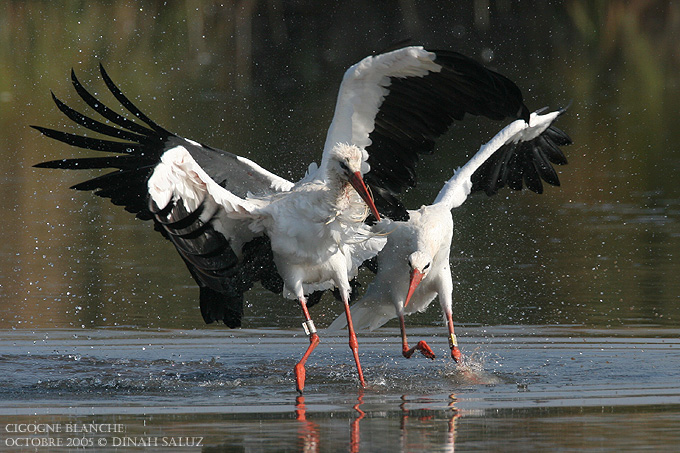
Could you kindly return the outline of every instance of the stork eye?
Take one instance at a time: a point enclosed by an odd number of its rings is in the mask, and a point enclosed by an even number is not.
[[[423,271],[428,269],[430,267],[430,263],[429,262],[423,267]]]
[[[339,164],[342,170],[343,169],[345,171],[349,171],[349,168],[345,162],[341,161],[339,161]]]

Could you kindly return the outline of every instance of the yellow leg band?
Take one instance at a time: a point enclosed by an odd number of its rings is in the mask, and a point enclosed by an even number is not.
[[[458,345],[457,338],[455,334],[450,334],[449,339],[449,344],[450,348],[457,347]]]

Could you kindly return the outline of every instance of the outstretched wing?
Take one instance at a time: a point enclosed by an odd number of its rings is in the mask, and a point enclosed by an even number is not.
[[[75,134],[38,126],[32,126],[47,136],[77,147],[110,153],[105,156],[64,159],[40,163],[35,167],[70,169],[102,169],[111,168],[115,170],[72,186],[77,190],[94,191],[96,195],[108,198],[143,220],[154,220],[155,228],[173,242],[194,278],[201,287],[201,309],[206,322],[221,320],[231,327],[240,325],[244,292],[269,271],[276,278],[267,278],[266,286],[277,292],[281,292],[282,284],[273,264],[266,260],[271,254],[268,240],[260,238],[249,244],[256,236],[239,220],[253,208],[244,198],[248,192],[263,194],[290,190],[292,183],[267,171],[248,159],[180,137],[159,126],[134,105],[111,80],[100,64],[101,75],[109,90],[122,106],[141,122],[135,121],[108,107],[83,87],[72,70],[72,84],[81,99],[107,122],[94,119],[71,108],[52,94],[57,107],[74,122],[105,137],[98,138]],[[149,181],[153,174],[156,178],[151,198]],[[247,272],[252,267],[259,272]]]
[[[58,108],[73,121],[108,138],[93,138],[64,132],[39,126],[31,126],[49,137],[77,147],[119,154],[100,157],[64,159],[41,163],[35,167],[73,169],[114,168],[118,170],[72,187],[78,190],[97,190],[97,195],[111,199],[114,204],[123,204],[127,209],[143,218],[149,218],[146,202],[146,180],[165,152],[180,145],[186,148],[192,157],[213,180],[238,197],[245,197],[247,192],[262,193],[291,190],[292,183],[264,169],[251,160],[180,137],[164,129],[149,118],[131,102],[113,82],[100,64],[101,75],[108,88],[121,105],[147,126],[140,124],[109,108],[85,89],[72,71],[72,83],[77,93],[91,108],[114,126],[93,119],[67,106],[53,94],[53,98]]]
[[[528,120],[528,110],[524,104],[521,91],[512,81],[469,58],[451,51],[428,51],[420,47],[409,47],[367,58],[346,70],[339,92],[334,116],[327,135],[319,174],[323,175],[329,151],[337,143],[351,143],[367,150],[370,169],[364,178],[371,187],[376,204],[385,215],[394,219],[407,219],[406,211],[394,197],[401,191],[416,184],[416,166],[420,154],[432,153],[437,138],[445,133],[454,120],[462,120],[465,114],[482,115],[498,121],[507,118],[521,118]]]
[[[531,114],[529,122],[517,120],[504,128],[488,142],[463,166],[456,171],[453,176],[443,187],[434,202],[443,203],[449,210],[461,205],[472,191],[483,190],[490,196],[506,185],[515,190],[521,190],[524,184],[532,191],[542,193],[543,188],[541,180],[553,185],[559,185],[559,178],[551,164],[566,164],[566,159],[558,146],[568,145],[572,143],[568,135],[552,124],[566,110],[562,109],[542,115],[538,111]]]

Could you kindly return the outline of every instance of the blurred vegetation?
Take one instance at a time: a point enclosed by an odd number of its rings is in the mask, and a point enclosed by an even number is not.
[[[669,1],[542,1],[478,0],[471,2],[410,1],[342,2],[307,0],[176,1],[140,1],[7,1],[0,3],[0,190],[4,237],[0,250],[0,328],[24,328],[117,326],[201,328],[196,288],[173,248],[148,226],[99,198],[67,189],[88,175],[33,169],[33,163],[85,153],[49,140],[27,126],[31,124],[72,128],[52,103],[49,91],[79,107],[68,76],[72,66],[85,84],[101,94],[105,91],[96,68],[101,61],[122,89],[156,121],[179,134],[253,158],[266,167],[294,180],[302,175],[308,163],[318,158],[343,71],[357,60],[410,38],[411,43],[457,50],[481,60],[519,83],[530,108],[572,106],[559,123],[576,142],[566,150],[571,164],[561,169],[562,188],[548,188],[544,195],[505,193],[493,198],[474,197],[455,213],[456,237],[453,254],[457,321],[465,323],[494,324],[676,325],[680,314],[678,272],[680,194],[677,188],[680,157],[677,115],[680,105],[680,5]],[[439,145],[436,158],[423,161],[419,187],[404,196],[410,208],[430,201],[453,170],[500,126],[473,119],[455,128]],[[246,327],[299,326],[296,304],[258,290],[250,293]],[[340,307],[330,300],[314,313],[321,325],[333,319]],[[440,322],[435,303],[427,313],[410,319],[410,324]]]

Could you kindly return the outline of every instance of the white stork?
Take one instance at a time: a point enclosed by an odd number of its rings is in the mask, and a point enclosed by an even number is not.
[[[241,326],[244,292],[259,280],[265,288],[298,300],[305,319],[303,324],[311,344],[295,368],[297,388],[302,393],[305,377],[304,363],[320,340],[308,311],[308,296],[313,304],[322,290],[337,288],[347,316],[350,341],[362,386],[364,382],[349,311],[350,283],[362,261],[377,255],[386,238],[374,235],[364,221],[367,210],[362,198],[379,221],[380,213],[400,220],[407,212],[394,196],[404,188],[416,185],[415,168],[419,154],[432,152],[435,139],[446,131],[454,119],[462,119],[465,114],[482,115],[498,120],[509,117],[529,119],[519,88],[508,79],[453,51],[428,52],[421,47],[410,47],[367,58],[348,69],[341,84],[334,115],[326,140],[320,165],[311,164],[307,175],[297,184],[275,175],[248,159],[180,137],[155,124],[126,97],[100,66],[103,81],[122,106],[134,115],[143,125],[111,110],[89,93],[71,72],[73,85],[79,96],[111,125],[78,113],[53,96],[58,108],[77,124],[117,140],[89,137],[33,126],[47,136],[78,147],[115,153],[104,157],[66,159],[41,163],[38,167],[72,169],[113,168],[118,170],[73,186],[78,190],[92,190],[145,220],[153,220],[156,229],[173,242],[200,288],[200,308],[206,323],[221,320],[231,327]],[[371,186],[373,198],[369,195],[363,180]]]
[[[356,329],[376,329],[395,317],[399,317],[402,342],[402,354],[409,359],[417,349],[427,357],[434,359],[435,355],[424,340],[409,348],[405,329],[404,315],[424,311],[437,296],[449,331],[449,343],[452,358],[458,362],[461,356],[454,330],[452,315],[452,295],[453,287],[449,258],[453,234],[453,220],[451,211],[461,205],[472,191],[485,190],[490,196],[506,184],[517,190],[523,189],[523,182],[534,192],[542,193],[541,178],[553,185],[559,185],[559,179],[551,164],[566,165],[566,159],[558,146],[571,144],[571,140],[565,133],[551,124],[565,110],[560,110],[543,115],[533,112],[528,123],[518,119],[503,129],[480,149],[443,187],[432,205],[426,205],[417,210],[409,211],[409,220],[392,222],[387,218],[375,226],[387,232],[388,242],[377,257],[378,269],[376,276],[363,297],[351,306],[351,315]],[[329,326],[329,330],[342,328],[346,323],[345,319],[338,318]]]

